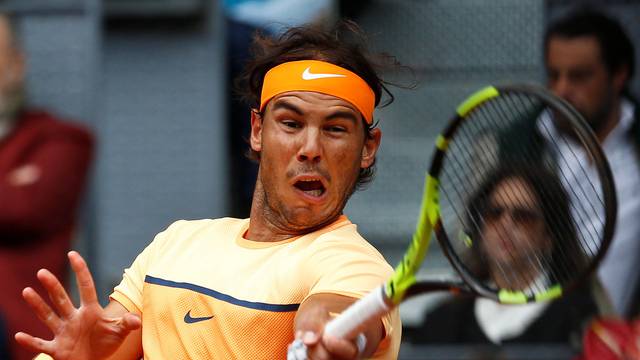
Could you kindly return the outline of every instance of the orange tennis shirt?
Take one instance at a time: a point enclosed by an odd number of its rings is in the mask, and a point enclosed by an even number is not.
[[[157,236],[124,273],[123,279],[111,295],[111,299],[119,302],[129,310],[142,315],[142,340],[145,359],[286,359],[287,346],[293,339],[293,321],[300,303],[312,294],[331,293],[360,298],[381,284],[392,275],[392,269],[377,250],[359,235],[355,226],[344,215],[334,223],[318,231],[279,242],[255,242],[242,238],[249,225],[249,219],[226,218],[213,220],[178,221]],[[399,348],[401,327],[397,310],[383,319],[386,335],[376,354],[376,359],[396,359]]]

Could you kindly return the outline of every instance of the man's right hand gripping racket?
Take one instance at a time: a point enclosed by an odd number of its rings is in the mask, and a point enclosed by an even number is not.
[[[325,332],[339,338],[355,339],[369,322],[383,316],[406,299],[422,293],[436,291],[464,292],[492,299],[503,304],[521,304],[555,299],[574,288],[592,272],[603,257],[613,236],[617,205],[613,180],[609,166],[592,130],[579,113],[567,103],[540,87],[529,85],[484,88],[467,98],[459,107],[442,134],[438,136],[430,167],[426,176],[420,213],[413,239],[403,259],[388,282],[358,301],[326,325]],[[450,278],[426,279],[416,277],[428,247],[432,230],[457,275]],[[300,341],[295,341],[289,347],[288,360],[306,359],[306,350]]]

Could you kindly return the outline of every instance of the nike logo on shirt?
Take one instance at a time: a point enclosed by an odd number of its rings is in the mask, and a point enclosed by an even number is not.
[[[213,318],[214,317],[213,315],[208,317],[192,317],[190,314],[190,310],[185,314],[184,318],[184,322],[188,324],[190,324],[208,320]]]
[[[312,80],[324,78],[331,78],[346,77],[346,75],[339,74],[325,73],[311,73],[310,68],[311,67],[307,67],[302,74],[302,79],[305,80]]]

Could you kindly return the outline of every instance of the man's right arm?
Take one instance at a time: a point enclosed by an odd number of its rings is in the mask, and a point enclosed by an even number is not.
[[[108,358],[108,360],[130,360],[142,358],[142,329],[141,327],[130,332],[125,338],[122,344],[113,355]],[[130,313],[123,305],[113,299],[105,308],[105,313],[110,317],[120,319],[127,313]],[[136,314],[137,316],[141,317],[141,314]]]

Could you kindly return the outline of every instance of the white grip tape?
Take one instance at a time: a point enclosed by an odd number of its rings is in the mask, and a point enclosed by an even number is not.
[[[324,332],[333,336],[340,338],[354,338],[359,333],[363,332],[365,323],[373,319],[378,319],[389,312],[390,308],[386,303],[384,299],[384,284],[353,304],[338,316],[330,321],[326,324]]]
[[[358,351],[358,355],[361,355],[364,351],[366,348],[367,340],[366,336],[362,333],[360,333],[356,338],[356,344]]]

